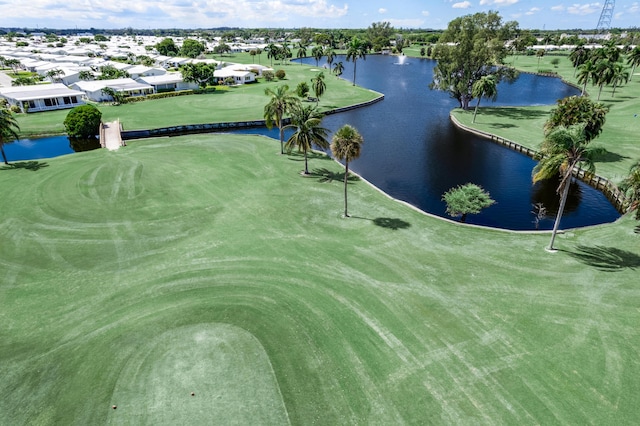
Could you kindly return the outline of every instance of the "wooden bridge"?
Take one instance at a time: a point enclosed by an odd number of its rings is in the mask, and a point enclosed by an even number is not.
[[[121,136],[122,128],[120,121],[118,120],[112,122],[106,123],[101,122],[99,130],[100,143],[102,147],[111,150],[116,150],[125,145],[125,144]]]

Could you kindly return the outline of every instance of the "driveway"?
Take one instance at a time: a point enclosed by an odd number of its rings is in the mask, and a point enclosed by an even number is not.
[[[0,71],[0,87],[10,87],[12,86],[11,81],[12,83],[12,79],[7,75],[6,75],[4,71]]]

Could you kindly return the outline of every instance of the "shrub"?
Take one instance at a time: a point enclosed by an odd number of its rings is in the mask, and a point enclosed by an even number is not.
[[[266,81],[272,81],[275,77],[275,76],[274,72],[270,71],[264,71],[263,73],[263,77],[264,77]]]
[[[275,72],[275,76],[280,80],[283,80],[286,76],[286,74],[284,70],[280,69]]]
[[[14,113],[20,113],[21,111],[20,107],[16,105],[12,105],[10,108],[10,110]]]
[[[297,85],[296,92],[297,96],[301,98],[306,98],[308,94],[310,89],[308,84],[305,82],[301,82]]]
[[[101,112],[93,105],[88,104],[73,108],[68,114],[63,123],[69,137],[82,138],[88,138],[93,137],[97,134],[101,119]]]

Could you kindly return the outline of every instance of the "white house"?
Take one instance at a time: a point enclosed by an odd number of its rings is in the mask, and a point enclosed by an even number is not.
[[[153,87],[148,84],[136,81],[130,78],[124,78],[122,79],[101,80],[91,81],[79,81],[73,84],[71,87],[77,90],[82,91],[87,99],[94,101],[108,101],[113,100],[111,96],[105,94],[102,90],[108,87],[127,96],[141,96],[154,93]]]
[[[163,75],[139,77],[136,81],[147,84],[153,87],[155,93],[180,90],[193,90],[198,88],[198,84],[191,82],[184,82],[183,78],[181,73],[167,73]]]
[[[26,86],[16,86],[0,88],[0,97],[6,98],[10,105],[15,105],[19,107],[22,112],[35,112],[71,108],[85,103],[82,100],[84,93],[80,91],[71,89],[64,85],[65,84],[49,84]]]
[[[136,80],[140,77],[157,76],[166,74],[168,72],[163,68],[159,68],[149,67],[141,65],[137,65],[127,69],[126,71],[132,79]]]
[[[221,69],[214,72],[214,76],[218,82],[224,82],[228,77],[233,78],[235,84],[243,84],[255,82],[256,75],[252,72],[244,69],[244,65],[236,65],[234,64]]]

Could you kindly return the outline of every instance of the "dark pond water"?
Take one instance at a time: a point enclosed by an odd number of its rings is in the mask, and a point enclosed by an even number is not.
[[[397,57],[373,55],[358,61],[356,83],[385,94],[385,100],[365,108],[325,117],[324,126],[333,131],[347,123],[356,127],[366,140],[361,157],[349,165],[352,169],[393,197],[406,201],[425,211],[446,217],[442,194],[454,186],[470,182],[477,184],[488,190],[497,203],[480,213],[467,218],[468,223],[518,230],[536,229],[532,207],[533,203],[543,203],[549,216],[539,223],[539,229],[551,229],[559,198],[554,192],[558,182],[548,182],[532,186],[531,175],[535,162],[528,157],[458,129],[449,121],[449,111],[459,105],[445,93],[428,90],[435,61],[409,58],[401,66]],[[514,84],[499,84],[499,96],[494,105],[535,105],[554,104],[557,99],[579,93],[575,89],[554,78],[522,74]],[[572,185],[561,228],[570,228],[610,222],[618,218],[619,214],[602,193],[579,181]],[[10,160],[22,160],[50,157],[73,152],[66,137],[5,145]],[[278,139],[277,130],[251,129],[240,132],[265,134]],[[345,67],[343,77],[350,80],[353,74],[352,63],[341,58]],[[311,58],[307,63],[316,65]]]

